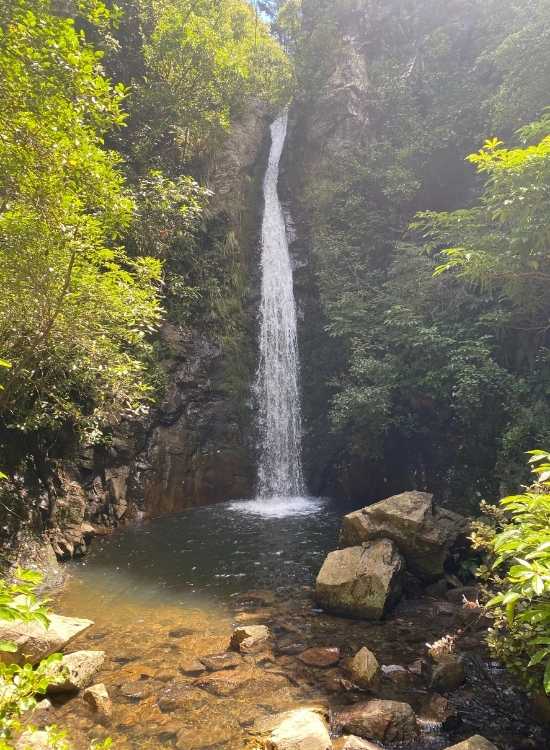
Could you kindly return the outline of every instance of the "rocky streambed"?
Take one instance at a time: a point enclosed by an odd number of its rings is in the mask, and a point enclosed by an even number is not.
[[[91,738],[113,737],[117,749],[171,747],[181,750],[318,749],[354,750],[399,747],[409,750],[441,750],[480,734],[500,750],[544,750],[550,738],[533,714],[531,702],[490,657],[482,643],[487,624],[476,602],[476,591],[443,572],[428,584],[410,571],[410,551],[399,552],[399,543],[390,539],[405,562],[398,576],[399,596],[391,585],[383,619],[369,620],[329,612],[319,604],[314,580],[327,554],[336,547],[340,523],[339,510],[319,500],[295,516],[274,513],[267,518],[244,507],[220,506],[205,508],[121,532],[101,542],[81,565],[73,567],[70,581],[57,602],[62,614],[88,617],[96,623],[71,642],[69,651],[104,651],[107,656],[90,682],[104,687],[109,699],[109,711],[101,707],[105,696],[84,691],[51,695],[50,706],[33,716],[34,723],[67,725],[73,748],[86,748]],[[488,750],[491,746],[474,739],[459,750]],[[370,590],[364,579],[354,592],[361,596]],[[451,555],[455,539],[446,549]]]

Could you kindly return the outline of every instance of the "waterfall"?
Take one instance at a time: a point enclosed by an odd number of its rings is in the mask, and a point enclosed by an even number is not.
[[[262,271],[259,350],[259,363],[255,386],[259,409],[260,451],[257,488],[259,497],[296,497],[305,493],[301,459],[301,425],[296,307],[293,290],[293,280],[284,217],[277,190],[280,160],[286,137],[288,115],[286,111],[271,125],[271,147],[263,187],[265,205],[262,226],[261,249],[261,267]]]

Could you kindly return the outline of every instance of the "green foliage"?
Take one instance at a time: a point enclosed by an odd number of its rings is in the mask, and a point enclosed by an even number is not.
[[[490,569],[484,568],[482,572],[500,591],[486,604],[494,615],[495,624],[489,635],[489,642],[496,655],[521,676],[533,691],[543,690],[550,693],[550,454],[542,450],[530,451],[536,482],[522,494],[504,498],[500,503],[500,510],[491,512],[495,522],[493,528],[481,525],[473,538],[475,546],[490,551]]]
[[[52,4],[35,0],[19,0],[0,4],[0,75],[4,81],[0,95],[0,157],[3,167],[0,183],[0,333],[4,352],[14,367],[5,377],[0,404],[3,426],[21,432],[58,431],[66,425],[93,438],[105,422],[139,408],[148,390],[142,362],[148,351],[148,335],[159,323],[160,261],[144,257],[131,259],[120,246],[120,237],[132,218],[133,205],[119,170],[119,157],[102,146],[107,130],[124,122],[121,106],[124,90],[119,86],[113,87],[101,72],[100,55],[87,42],[71,18],[56,15]],[[108,13],[100,3],[88,3],[93,15]]]

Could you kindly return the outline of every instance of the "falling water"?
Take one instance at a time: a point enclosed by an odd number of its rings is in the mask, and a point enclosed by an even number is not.
[[[301,460],[301,422],[298,377],[297,328],[292,273],[284,218],[277,190],[280,159],[286,137],[287,117],[286,111],[271,126],[271,147],[263,187],[265,204],[262,227],[262,252],[261,261],[262,273],[260,323],[260,357],[256,381],[256,390],[259,406],[259,419],[261,439],[258,475],[258,497],[294,497],[303,495],[304,489]]]

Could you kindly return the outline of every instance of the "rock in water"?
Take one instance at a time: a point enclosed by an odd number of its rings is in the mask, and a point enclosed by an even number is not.
[[[17,654],[0,652],[0,662],[16,662],[20,664],[26,662],[34,664],[53,653],[60,651],[71,641],[94,624],[91,620],[67,617],[53,614],[48,616],[49,624],[47,629],[40,622],[0,621],[0,640],[13,642],[17,647]]]
[[[230,648],[245,654],[255,653],[263,648],[269,638],[270,634],[269,629],[265,626],[259,625],[238,626],[233,632],[230,643]]]
[[[372,686],[378,676],[380,669],[379,663],[375,655],[367,648],[363,646],[354,657],[350,665],[350,672],[351,678],[356,685],[366,689]]]
[[[432,494],[413,491],[391,497],[347,515],[343,519],[340,542],[342,546],[353,546],[371,540],[385,538],[393,540],[403,555],[411,572],[425,580],[439,579],[444,574],[444,565],[450,550],[460,537],[466,534],[468,527],[467,519],[451,511],[434,506]]]
[[[104,684],[100,683],[87,688],[83,693],[83,699],[92,709],[97,714],[102,718],[106,719],[110,719],[112,715],[112,703],[106,688]]]
[[[267,750],[332,750],[332,744],[326,723],[320,714],[313,709],[301,708],[283,714],[274,720],[264,745]]]
[[[95,675],[101,668],[104,662],[105,656],[105,652],[101,651],[78,651],[64,656],[57,666],[56,671],[60,673],[65,670],[64,682],[49,685],[48,689],[48,693],[56,693],[69,692],[82,689],[91,684]]]
[[[381,746],[372,742],[353,735],[347,735],[337,739],[333,746],[334,750],[382,750]]]
[[[440,660],[438,664],[434,667],[430,685],[432,689],[444,692],[455,690],[465,681],[465,670],[464,665],[461,659],[455,656],[450,656]]]
[[[336,665],[340,659],[340,649],[335,647],[318,647],[307,649],[301,653],[298,657],[301,662],[309,666],[321,668],[326,668]]]
[[[415,713],[409,704],[395,701],[374,700],[358,704],[338,714],[335,721],[346,731],[363,738],[377,740],[383,743],[404,742],[412,740],[417,734],[418,730]]]
[[[315,595],[318,602],[326,609],[333,612],[368,619],[381,619],[385,612],[396,602],[400,595],[404,568],[404,561],[393,542],[387,539],[381,539],[363,545],[334,551],[327,556],[317,578]]]
[[[499,750],[496,746],[481,736],[476,735],[462,742],[447,748],[446,750]]]

